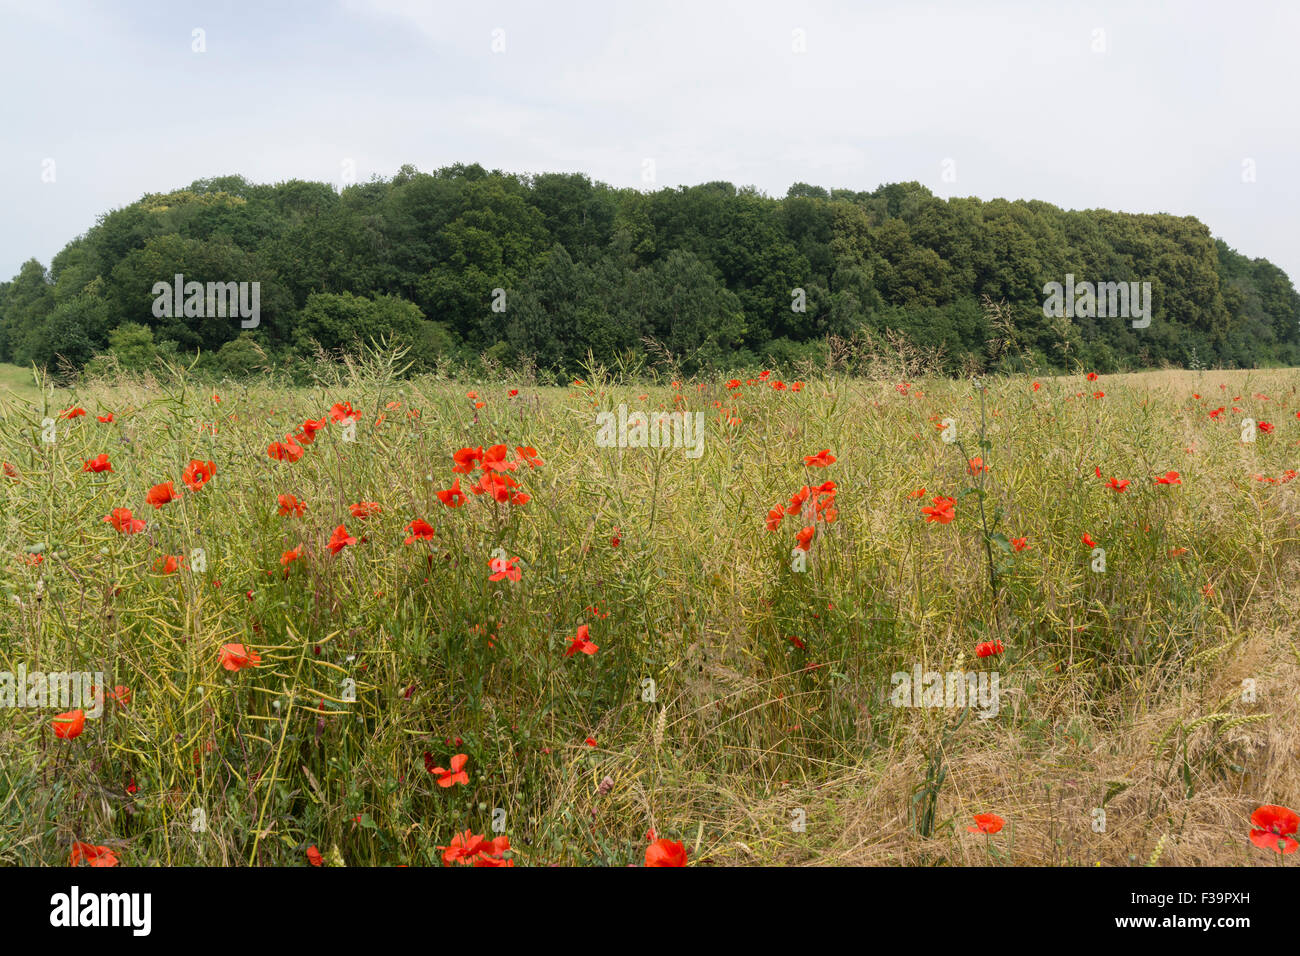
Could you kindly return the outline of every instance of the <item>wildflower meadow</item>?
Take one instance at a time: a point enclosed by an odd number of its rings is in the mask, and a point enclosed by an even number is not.
[[[771,372],[632,380],[595,365],[566,387],[540,387],[523,376],[403,375],[400,355],[380,350],[342,366],[323,366],[314,385],[195,378],[181,369],[9,391],[0,401],[0,516],[0,864],[41,866],[1050,865],[1292,865],[1297,858],[1300,556],[1300,381],[1293,370],[947,378],[901,363],[853,376],[829,363],[794,381]]]

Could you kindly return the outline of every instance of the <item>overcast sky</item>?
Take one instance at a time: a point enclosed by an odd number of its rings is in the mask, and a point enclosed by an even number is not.
[[[781,196],[793,181],[868,191],[883,182],[918,180],[940,195],[1042,199],[1060,206],[1195,215],[1242,254],[1270,259],[1300,278],[1299,3],[1121,2],[709,2],[420,2],[409,0],[220,3],[0,1],[0,276],[8,278],[32,255],[44,262],[109,209],[210,176],[239,173],[258,183],[298,178],[340,183],[349,167],[358,181],[392,174],[405,162],[427,171],[458,161],[516,172],[579,171],[616,186],[645,187],[646,159],[652,160],[656,187],[726,180]]]

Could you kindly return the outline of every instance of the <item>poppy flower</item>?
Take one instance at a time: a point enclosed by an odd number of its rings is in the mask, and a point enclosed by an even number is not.
[[[1179,472],[1170,470],[1163,476],[1156,477],[1154,480],[1156,484],[1173,485],[1180,485],[1182,484]]]
[[[622,540],[619,528],[615,528],[614,533],[610,540],[612,547],[616,548],[620,546]]]
[[[814,455],[804,457],[804,465],[810,467],[827,467],[837,461],[836,457],[831,454],[829,450],[823,450]]]
[[[920,510],[926,517],[926,522],[937,522],[943,524],[949,524],[955,517],[955,499],[948,497],[939,496],[933,499],[933,505],[924,507]]]
[[[580,652],[589,655],[594,655],[599,647],[589,640],[589,631],[586,623],[578,626],[576,634],[564,655],[566,658]]]
[[[182,480],[188,487],[195,491],[199,490],[215,475],[215,464],[211,461],[205,462],[198,460],[191,460],[182,473]]]
[[[114,421],[114,417],[113,413],[109,412],[101,416],[97,416],[97,420],[101,423],[111,423]]]
[[[1300,825],[1300,818],[1295,811],[1276,805],[1264,805],[1255,810],[1251,817],[1251,821],[1255,828],[1251,831],[1250,839],[1256,846],[1282,854],[1295,853],[1300,846],[1295,836]]]
[[[450,763],[450,769],[445,769],[440,766],[434,766],[432,755],[425,751],[423,758],[426,770],[430,773],[438,777],[437,784],[443,788],[449,788],[456,784],[464,785],[469,783],[469,776],[463,768],[467,760],[467,754],[457,754],[452,757]]]
[[[174,574],[178,569],[180,565],[184,560],[182,556],[166,555],[155,560],[154,565],[154,570],[166,575]]]
[[[908,493],[908,497],[914,499],[918,499],[924,496],[927,489],[924,487],[920,487]]]
[[[279,562],[287,569],[290,564],[300,559],[302,552],[302,544],[293,549],[284,551]]]
[[[816,530],[815,526],[807,526],[799,531],[796,537],[797,544],[796,545],[797,549],[807,552],[810,548],[811,542]]]
[[[262,658],[255,652],[246,650],[243,644],[237,643],[224,644],[220,649],[220,662],[224,668],[230,671],[238,671],[245,668],[258,666]]]
[[[489,577],[488,581],[496,581],[508,578],[512,581],[517,582],[521,579],[521,569],[516,565],[520,558],[516,556],[508,559],[495,558],[490,560],[489,565],[493,573]]]
[[[19,474],[12,464],[8,462],[3,462],[3,473],[8,477],[15,480],[19,478]]]
[[[294,463],[301,459],[306,452],[292,436],[286,436],[284,442],[273,442],[268,447],[268,456],[274,459]]]
[[[277,499],[279,515],[283,516],[290,515],[296,517],[300,517],[304,515],[306,508],[305,502],[299,501],[293,494],[280,494]]]
[[[422,519],[417,519],[405,526],[411,533],[405,540],[405,544],[409,545],[415,543],[417,540],[428,541],[433,539],[436,533],[434,528]]]
[[[51,722],[56,737],[63,739],[74,739],[83,732],[85,724],[85,714],[83,710],[77,709],[56,715]]]
[[[544,461],[539,457],[536,449],[530,446],[517,446],[515,450],[519,459],[527,463],[530,467],[535,468],[544,465]]]
[[[59,413],[59,418],[69,420],[75,418],[84,416],[86,413],[85,409],[78,406],[67,409]]]
[[[968,832],[977,833],[983,833],[989,835],[995,834],[1003,828],[1005,820],[996,814],[986,813],[984,814],[976,814],[973,818],[976,825],[967,827]]]
[[[1010,542],[1015,552],[1021,552],[1033,548],[1028,542],[1027,537],[1012,538]]]
[[[1128,479],[1122,480],[1112,477],[1105,487],[1112,489],[1117,493],[1123,493],[1131,482]]]
[[[513,471],[517,469],[519,463],[507,459],[508,447],[502,443],[490,447],[483,453],[482,466],[486,471],[500,472]]]
[[[779,504],[771,509],[768,514],[766,520],[766,528],[770,531],[776,531],[780,525],[785,515],[785,509]]]
[[[682,842],[661,838],[656,840],[647,847],[645,855],[645,867],[683,867],[687,865],[688,855]]]
[[[1084,532],[1081,539],[1083,544],[1089,548],[1096,548],[1097,546],[1096,542],[1091,538],[1090,533]]]
[[[1036,392],[1040,390],[1041,387],[1041,383],[1034,381],[1032,384],[1032,390]]]
[[[146,496],[146,502],[159,510],[164,505],[181,497],[175,490],[172,482],[168,481],[154,486],[149,490]]]
[[[437,491],[436,494],[440,501],[447,507],[453,508],[462,506],[468,498],[461,489],[459,483],[460,480],[458,476],[454,481],[451,488],[444,490]]]
[[[330,420],[336,423],[343,423],[349,420],[359,421],[361,412],[354,410],[350,402],[340,402],[332,406],[329,414]]]
[[[357,539],[351,537],[342,523],[333,532],[328,543],[329,548],[332,553],[337,554],[345,547],[357,544]]]
[[[381,513],[382,509],[378,503],[363,501],[350,505],[349,509],[353,516],[359,519],[365,520],[371,516]]]
[[[1000,655],[1004,652],[1004,647],[1000,639],[992,641],[979,643],[976,647],[976,654],[978,658],[983,658]]]
[[[970,475],[975,476],[988,471],[988,467],[984,463],[981,457],[976,457],[968,460],[968,471]]]
[[[316,846],[312,844],[306,851],[306,856],[311,865],[317,867],[322,866],[323,860],[322,855]]]
[[[452,471],[456,473],[467,474],[474,470],[475,463],[481,460],[485,454],[480,446],[476,448],[462,448],[453,454],[454,465]]]
[[[129,535],[138,533],[144,530],[146,524],[144,520],[133,518],[131,509],[123,508],[117,508],[101,520],[112,525],[118,532]]]
[[[1273,432],[1275,428],[1274,424],[1264,421],[1260,421],[1257,425],[1258,430],[1263,433],[1268,434]]]
[[[97,456],[84,462],[83,467],[83,472],[90,472],[99,473],[107,471],[111,472],[113,468],[106,453],[102,453]]]
[[[117,857],[108,847],[77,841],[72,844],[69,866],[76,867],[84,860],[90,867],[112,867],[117,865],[119,861]]]
[[[1089,372],[1086,376],[1087,381],[1091,382],[1097,380],[1098,374],[1094,372]]]
[[[445,866],[454,863],[466,863],[492,845],[481,835],[475,835],[468,829],[461,833],[456,834],[448,846],[439,846],[438,849],[443,850],[443,859]]]

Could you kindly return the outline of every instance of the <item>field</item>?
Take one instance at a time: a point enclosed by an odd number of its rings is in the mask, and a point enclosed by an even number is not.
[[[0,672],[85,672],[99,676],[79,734],[67,703],[0,707],[0,864],[243,865],[442,865],[472,852],[477,863],[620,865],[644,862],[651,838],[680,841],[691,864],[1275,865],[1296,860],[1250,840],[1256,807],[1300,805],[1300,649],[1294,627],[1300,580],[1300,374],[1293,370],[955,380],[820,374],[801,384],[761,378],[622,385],[597,372],[565,389],[507,381],[400,380],[383,362],[345,368],[313,389],[146,379],[0,397],[4,559],[0,566]],[[605,447],[595,415],[627,410],[702,412],[702,455],[679,448]],[[901,698],[898,677],[957,674],[944,693]],[[971,833],[978,813],[1006,821],[997,833]],[[960,706],[968,674],[985,693]]]

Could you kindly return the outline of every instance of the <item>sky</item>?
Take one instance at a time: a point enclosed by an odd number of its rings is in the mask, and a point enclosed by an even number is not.
[[[1300,112],[1299,2],[974,2],[800,2],[676,0],[530,3],[325,0],[310,2],[97,2],[0,0],[0,277],[11,277],[32,256],[44,263],[110,209],[211,176],[241,174],[258,183],[307,178],[341,185],[391,175],[407,162],[426,172],[458,161],[522,173],[577,171],[618,187],[659,188],[724,180],[781,197],[794,181],[857,190],[914,179],[942,196],[1043,200],[1068,209],[1098,208],[1195,216],[1243,255],[1267,258],[1300,279]]]

